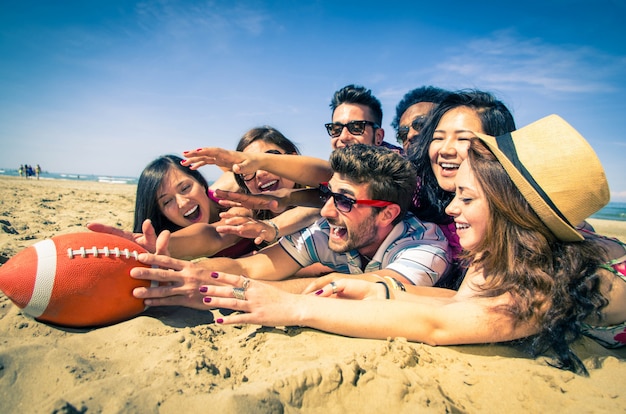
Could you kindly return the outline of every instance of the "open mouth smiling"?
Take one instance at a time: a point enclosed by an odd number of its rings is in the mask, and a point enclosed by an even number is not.
[[[450,163],[441,162],[439,165],[442,169],[447,170],[456,170],[459,168],[460,164]]]
[[[259,185],[259,190],[262,191],[273,191],[277,189],[278,188],[273,188],[278,186],[278,180],[273,180],[266,183]]]
[[[198,205],[197,205],[185,213],[183,215],[186,219],[191,221],[195,221],[199,218],[200,214],[200,210]]]
[[[337,226],[329,223],[330,227],[330,233],[332,237],[337,238],[343,238],[347,232],[347,231],[346,227]]]

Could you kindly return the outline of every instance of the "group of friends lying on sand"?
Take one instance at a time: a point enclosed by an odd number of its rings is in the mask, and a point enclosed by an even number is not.
[[[247,131],[234,151],[218,148],[204,148],[183,152],[184,158],[163,155],[143,170],[138,184],[133,232],[93,222],[90,230],[118,234],[135,241],[151,252],[139,255],[139,261],[152,266],[132,269],[131,277],[162,282],[157,287],[137,288],[132,294],[150,306],[185,306],[199,309],[218,308],[238,311],[216,319],[221,324],[301,325],[348,336],[371,338],[404,337],[411,341],[440,345],[520,341],[534,355],[550,353],[559,367],[585,374],[585,367],[569,346],[583,334],[610,348],[626,345],[626,251],[624,243],[595,233],[585,219],[608,203],[610,195],[603,167],[585,139],[563,119],[554,114],[518,129],[508,108],[490,93],[475,90],[451,92],[432,87],[418,88],[404,95],[393,123],[401,147],[385,142],[380,102],[363,86],[348,85],[335,93],[331,102],[332,122],[326,125],[333,150],[328,161],[306,156],[278,130],[265,126]],[[212,163],[226,171],[211,187],[197,169]]]

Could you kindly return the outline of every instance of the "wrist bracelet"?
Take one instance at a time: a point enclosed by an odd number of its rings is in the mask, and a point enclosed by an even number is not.
[[[279,231],[278,227],[273,221],[269,220],[264,220],[264,222],[268,224],[272,227],[273,227],[275,231],[275,235],[273,239],[270,243],[272,243],[272,244],[278,241],[280,237],[279,235]]]
[[[406,292],[406,289],[403,283],[394,278],[387,276],[385,276],[384,279],[388,280],[395,291],[396,290],[400,290],[404,292]]]
[[[374,283],[381,284],[385,287],[386,296],[386,299],[390,299],[390,292],[389,288],[385,282],[379,281]]]

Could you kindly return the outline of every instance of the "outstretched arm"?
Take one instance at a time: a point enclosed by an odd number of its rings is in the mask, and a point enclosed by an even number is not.
[[[142,229],[143,233],[135,233],[100,223],[95,222],[91,223],[88,223],[86,227],[90,230],[95,232],[112,234],[134,242],[138,244],[148,251],[154,253],[156,249],[156,244],[157,236],[151,221],[148,219],[142,223]]]
[[[412,284],[396,272],[387,269],[379,271],[353,275],[336,273],[332,273],[316,278],[312,279],[302,292],[304,294],[317,292],[328,287],[331,282],[343,281],[340,283],[353,283],[345,281],[350,279],[377,283],[384,282],[388,287],[392,295],[396,295],[398,287],[394,288],[389,278],[390,277],[403,284],[405,291],[417,295],[424,297],[451,297],[455,295],[456,291],[449,289],[426,286],[417,286]],[[367,299],[361,295],[356,297],[349,297],[352,299]],[[320,296],[330,296],[328,289]]]
[[[185,159],[182,164],[196,170],[204,165],[213,164],[240,174],[249,174],[261,169],[304,185],[316,186],[321,182],[328,181],[333,174],[328,161],[313,157],[300,155],[240,152],[227,150],[220,148],[203,148],[184,152]]]
[[[320,198],[320,194],[318,188],[305,188],[303,189],[282,189],[271,192],[265,192],[261,194],[247,194],[236,192],[216,190],[216,196],[220,198],[219,204],[226,207],[243,207],[256,210],[269,210],[275,213],[282,213],[288,208],[294,206],[317,208],[323,207],[323,203]]]
[[[170,238],[169,247],[169,252],[172,257],[185,259],[189,259],[201,257],[210,257],[223,250],[235,244],[241,239],[238,235],[232,234],[224,234],[217,232],[215,224],[196,223],[172,233]]]
[[[203,309],[202,298],[198,288],[202,285],[221,282],[215,280],[219,271],[226,271],[238,274],[244,274],[252,278],[272,280],[284,280],[301,268],[280,246],[276,244],[265,249],[254,255],[243,258],[235,259],[223,257],[212,258],[194,262],[177,259],[162,254],[168,250],[169,232],[164,230],[159,236],[156,243],[158,254],[141,253],[138,258],[141,262],[152,267],[136,267],[131,270],[130,275],[134,278],[159,282],[159,286],[147,287],[141,287],[134,289],[133,294],[136,298],[143,299],[146,306],[183,306]],[[303,285],[302,281],[284,281],[288,286],[293,282],[301,282],[298,286],[289,288],[302,290]]]
[[[286,211],[270,220],[260,220],[254,219],[248,216],[240,216],[229,211],[220,213],[221,223],[223,223],[215,228],[220,234],[233,234],[242,237],[254,239],[255,244],[259,244],[265,241],[270,243],[278,240],[279,237],[293,233],[307,226],[312,224],[320,217],[318,208],[297,207]]]
[[[494,310],[495,306],[505,303],[509,298],[505,295],[493,298],[422,297],[402,292],[393,300],[380,300],[382,285],[368,282],[346,279],[352,285],[369,283],[376,292],[370,295],[370,300],[347,300],[331,298],[322,298],[317,295],[294,295],[258,281],[251,280],[245,293],[246,300],[236,300],[231,288],[243,286],[243,277],[219,272],[214,279],[224,285],[201,286],[201,293],[205,296],[204,303],[211,307],[227,308],[243,312],[218,319],[218,323],[232,324],[249,323],[273,326],[302,325],[334,333],[355,337],[383,339],[390,337],[404,337],[411,341],[421,342],[433,345],[445,345],[501,342],[520,338],[536,333],[537,329],[533,323],[525,323],[515,326],[511,318]],[[347,289],[367,289],[362,286],[339,285],[337,280],[337,292]]]
[[[239,236],[232,234],[221,234],[216,231],[215,225],[211,224],[202,224],[198,223],[189,226],[170,234],[167,254],[176,258],[189,258],[206,257],[211,256],[224,249],[233,245],[240,240]],[[88,229],[95,232],[107,233],[119,236],[135,242],[143,247],[148,251],[152,253],[156,251],[157,236],[151,223],[150,220],[145,220],[142,226],[143,233],[134,233],[99,223],[90,223],[86,225]]]

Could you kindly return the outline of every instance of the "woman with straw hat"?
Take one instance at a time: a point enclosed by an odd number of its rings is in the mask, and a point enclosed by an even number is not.
[[[592,336],[606,346],[620,346],[626,344],[626,258],[624,246],[619,242],[576,230],[575,225],[604,206],[609,201],[609,191],[603,168],[593,150],[578,132],[558,116],[553,115],[511,133],[496,137],[477,133],[471,144],[467,161],[463,162],[455,180],[457,194],[446,210],[455,220],[467,267],[467,275],[458,291],[423,287],[403,286],[385,277],[375,283],[352,279],[335,280],[328,284],[328,279],[320,278],[311,285],[308,296],[290,294],[258,281],[251,281],[243,276],[214,272],[217,285],[203,286],[204,302],[209,306],[243,311],[216,320],[225,324],[251,323],[275,326],[302,325],[349,336],[375,338],[402,336],[410,340],[436,345],[502,342],[526,338],[534,355],[553,349],[559,367],[586,374],[586,368],[570,349],[570,344],[582,334]],[[244,291],[234,300],[233,289]]]

